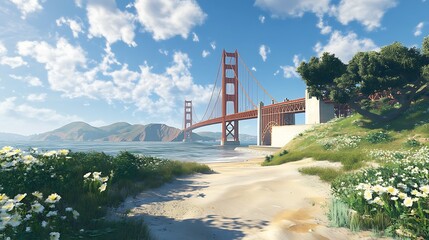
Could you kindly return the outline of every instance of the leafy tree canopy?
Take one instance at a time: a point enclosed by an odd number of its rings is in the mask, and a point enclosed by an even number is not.
[[[360,52],[356,54],[348,64],[345,64],[333,54],[325,53],[320,57],[312,57],[309,62],[302,62],[297,70],[307,85],[309,94],[318,98],[329,99],[336,102],[348,104],[352,108],[364,116],[377,121],[388,121],[394,119],[404,111],[409,108],[412,102],[424,96],[428,97],[429,71],[429,37],[426,37],[423,42],[421,50],[416,48],[408,48],[397,42],[382,48],[378,51]],[[376,94],[384,96],[376,101],[386,101],[384,97],[389,96],[391,102],[396,103],[395,107],[391,107],[386,111],[372,111],[370,101],[370,97]]]

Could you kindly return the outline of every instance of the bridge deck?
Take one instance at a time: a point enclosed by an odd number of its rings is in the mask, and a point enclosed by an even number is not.
[[[305,98],[298,99],[276,103],[262,107],[263,114],[265,114],[300,113],[305,112]],[[231,114],[225,116],[225,121],[244,120],[257,118],[257,109],[248,111]],[[223,117],[219,117],[197,123],[186,129],[187,131],[196,129],[202,127],[221,123],[224,119]]]

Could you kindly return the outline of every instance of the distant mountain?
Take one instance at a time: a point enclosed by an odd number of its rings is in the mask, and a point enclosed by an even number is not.
[[[18,135],[20,134],[6,133],[0,132],[0,140],[3,141],[18,141],[29,140],[29,138],[28,136]]]
[[[115,123],[107,126],[99,127],[94,127],[84,122],[73,122],[55,130],[48,132],[32,136],[30,140],[53,141],[109,141],[118,142],[141,141],[160,141],[164,142],[181,141],[183,140],[183,132],[179,129],[162,124],[154,124],[142,125],[138,124],[132,125],[128,123],[122,122]],[[212,138],[199,136],[198,134],[193,134],[192,139],[196,141],[215,141]]]
[[[197,134],[204,137],[208,137],[217,140],[215,141],[220,141],[221,139],[222,133],[220,132],[197,132]],[[256,142],[257,138],[256,136],[245,134],[239,134],[239,137],[240,141],[245,142]]]

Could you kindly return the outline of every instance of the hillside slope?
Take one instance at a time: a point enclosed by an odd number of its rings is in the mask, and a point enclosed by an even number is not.
[[[275,165],[310,157],[316,160],[323,160],[338,161],[342,162],[345,170],[355,169],[363,166],[365,161],[374,160],[374,156],[388,151],[390,152],[395,151],[399,154],[405,151],[412,151],[423,146],[429,146],[429,102],[425,99],[415,104],[399,118],[387,124],[377,124],[370,121],[357,114],[350,117],[337,119],[329,123],[319,125],[299,135],[285,146],[282,152],[266,159],[263,165]]]

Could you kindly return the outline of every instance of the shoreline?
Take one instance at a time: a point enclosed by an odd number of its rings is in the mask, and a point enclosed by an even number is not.
[[[129,198],[111,214],[118,216],[125,216],[131,218],[142,218],[149,227],[153,236],[157,239],[211,239],[216,240],[225,239],[246,239],[250,240],[263,239],[269,240],[286,239],[371,239],[372,233],[367,232],[353,233],[343,228],[328,228],[329,223],[326,214],[328,201],[330,197],[330,186],[315,176],[301,175],[297,170],[302,167],[313,166],[331,167],[339,164],[325,161],[314,161],[310,159],[306,159],[277,166],[264,167],[260,165],[264,158],[253,158],[246,161],[208,164],[216,173],[210,174],[197,174],[187,177],[179,178],[159,188],[144,192],[133,198]]]

